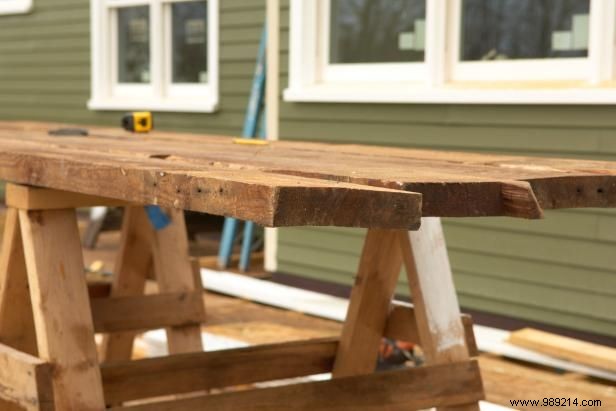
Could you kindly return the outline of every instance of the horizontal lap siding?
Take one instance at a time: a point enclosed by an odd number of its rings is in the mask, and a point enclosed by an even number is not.
[[[0,120],[33,120],[87,124],[118,125],[121,112],[115,111],[107,112],[87,110],[86,104],[90,96],[90,67],[89,0],[34,0],[34,11],[28,15],[0,16]],[[214,133],[226,135],[238,135],[241,131],[255,64],[257,51],[264,20],[264,2],[260,0],[220,0],[221,105],[218,113],[209,114],[155,113],[156,128],[183,131],[193,131]]]
[[[444,224],[456,285],[462,305],[466,307],[583,330],[616,336],[616,211],[591,209],[548,211],[544,221],[528,221],[505,218],[445,219]],[[283,103],[281,109],[281,135],[286,139],[344,143],[355,142],[369,144],[502,153],[616,160],[616,106],[509,106],[378,104]],[[363,241],[364,230],[322,228],[280,229],[279,270],[344,284],[352,283]],[[287,85],[287,23],[285,19],[281,55],[283,63],[282,84]],[[397,291],[408,294],[403,275]],[[289,18],[286,8],[283,17]]]

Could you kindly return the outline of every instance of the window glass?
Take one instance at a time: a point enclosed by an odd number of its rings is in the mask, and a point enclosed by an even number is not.
[[[120,83],[150,83],[150,46],[149,23],[149,6],[140,6],[138,7],[130,7],[118,9],[118,79]]]
[[[172,3],[172,82],[177,83],[207,83],[207,2],[201,1],[197,2]]]
[[[331,13],[330,46],[330,63],[338,64],[349,63],[417,62],[424,60],[425,38],[425,21],[426,7],[425,0],[330,0]]]
[[[589,30],[589,18],[590,0],[462,0],[461,61],[558,58],[584,57],[588,56]]]

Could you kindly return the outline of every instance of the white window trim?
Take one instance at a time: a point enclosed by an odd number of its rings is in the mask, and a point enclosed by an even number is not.
[[[285,101],[310,102],[407,103],[534,104],[616,104],[615,46],[616,0],[591,0],[589,58],[569,59],[531,60],[457,63],[457,47],[447,47],[455,43],[457,34],[453,32],[460,24],[451,24],[459,9],[459,0],[427,0],[426,31],[426,54],[422,79],[416,81],[383,75],[386,65],[377,69],[371,77],[366,77],[367,70],[357,70],[354,75],[348,69],[344,74],[345,81],[341,81],[339,76],[325,76],[323,68],[329,41],[323,34],[320,5],[326,0],[290,0],[289,86],[284,92]],[[508,81],[504,80],[503,72],[509,74]]]
[[[0,2],[0,15],[20,14],[24,14],[29,12],[32,10],[33,2],[32,0],[4,0]]]
[[[164,39],[162,27],[166,33],[170,33],[171,24],[162,17],[171,13],[162,13],[163,7],[170,7],[170,3],[195,0],[91,0],[91,98],[88,102],[88,108],[92,110],[140,110],[206,113],[216,112],[219,105],[219,0],[208,0],[208,84],[171,84],[171,51],[170,36]],[[150,36],[151,84],[117,84],[117,34],[115,18],[117,7],[150,5]]]

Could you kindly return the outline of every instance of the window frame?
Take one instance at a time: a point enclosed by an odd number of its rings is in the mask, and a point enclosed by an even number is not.
[[[4,0],[0,2],[0,15],[24,14],[28,13],[32,10],[33,4],[33,0]]]
[[[426,41],[424,78],[417,81],[404,81],[375,70],[369,82],[362,67],[353,74],[347,70],[344,82],[332,76],[325,76],[323,68],[325,44],[330,42],[328,37],[324,39],[322,25],[329,23],[318,9],[317,4],[329,6],[329,0],[290,0],[289,85],[284,94],[285,101],[314,102],[436,103],[554,104],[616,104],[616,63],[616,0],[591,0],[588,58],[570,58],[476,62],[457,62],[461,0],[426,0]],[[510,76],[500,75],[508,72]]]
[[[92,110],[140,110],[211,113],[219,109],[219,0],[207,0],[208,59],[207,65],[208,83],[195,83],[173,84],[171,75],[172,59],[171,4],[179,2],[194,2],[203,0],[91,0],[91,26],[92,30],[91,43],[91,98],[88,102],[88,108]],[[150,6],[149,34],[150,38],[150,84],[118,83],[118,28],[117,9],[125,7],[145,6]]]

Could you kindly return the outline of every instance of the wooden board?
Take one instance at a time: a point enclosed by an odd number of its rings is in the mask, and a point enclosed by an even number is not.
[[[400,192],[376,192],[376,187],[423,193],[422,209],[425,216],[467,216],[506,215],[529,218],[541,218],[543,209],[574,207],[612,207],[616,205],[616,164],[607,162],[472,154],[366,146],[276,141],[257,146],[235,144],[227,137],[156,132],[137,137],[117,129],[90,128],[89,137],[49,137],[45,131],[59,126],[46,124],[0,123],[0,177],[10,180],[138,202],[159,202],[164,205],[253,219],[269,225],[357,225],[376,228],[408,228],[411,224],[408,218],[410,197],[393,200]],[[250,207],[255,213],[238,206],[253,201]],[[401,204],[405,204],[407,215],[402,219]],[[369,221],[372,214],[379,214],[379,221]],[[61,182],[71,175],[71,185]],[[293,215],[293,208],[303,216]]]
[[[188,399],[114,408],[111,410],[140,411],[157,411],[204,410],[231,411],[237,410],[248,411],[286,411],[290,409],[297,411],[383,411],[404,411],[476,401],[482,398],[482,385],[476,360],[444,366],[421,367],[396,371],[375,373],[370,375],[339,378],[328,381],[295,384],[280,387],[260,389],[225,394],[211,395]]]
[[[154,204],[240,218],[268,226],[328,225],[355,227],[412,228],[418,227],[421,210],[421,195],[399,190],[324,180],[264,171],[241,165],[221,165],[211,160],[200,161],[196,163],[177,162],[166,155],[139,153],[130,148],[126,151],[121,147],[108,151],[114,144],[92,136],[82,138],[86,145],[79,145],[80,139],[47,137],[45,133],[35,136],[17,137],[12,131],[0,143],[0,178],[19,183],[71,191],[143,204]],[[145,148],[158,143],[146,139],[133,137],[124,140],[132,144],[137,143]],[[192,151],[208,151],[207,145],[192,144]],[[89,145],[98,140],[99,146]]]
[[[512,344],[526,348],[545,354],[570,361],[615,372],[616,372],[616,349],[609,347],[579,340],[530,328],[526,328],[511,333],[508,341]]]
[[[106,364],[101,368],[106,401],[114,403],[159,396],[195,392],[205,390],[323,373],[331,371],[338,339],[321,339],[264,345],[230,350],[184,354],[126,362]]]
[[[37,211],[19,210],[19,216],[35,324],[39,358],[55,364],[53,383],[56,410],[97,410],[104,409],[104,402],[96,348],[93,337],[94,333],[81,252],[81,244],[74,210],[55,210]]]
[[[0,399],[7,400],[29,411],[40,410],[54,410],[54,404],[52,382],[52,365],[30,355],[23,353],[5,345],[0,344]],[[0,404],[3,406],[2,410],[5,410],[4,404]]]

